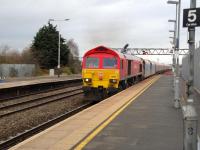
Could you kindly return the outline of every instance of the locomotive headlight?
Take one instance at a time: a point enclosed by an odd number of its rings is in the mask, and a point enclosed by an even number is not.
[[[110,79],[110,83],[117,83],[117,79]]]
[[[88,83],[92,81],[91,78],[85,78],[84,81]]]

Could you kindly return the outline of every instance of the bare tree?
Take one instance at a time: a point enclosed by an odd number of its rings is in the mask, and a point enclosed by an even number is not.
[[[78,44],[74,42],[74,39],[71,39],[67,41],[67,46],[69,47],[71,54],[75,57],[79,57],[79,51]]]
[[[12,49],[14,50],[10,50],[6,52],[6,57],[5,55],[6,60],[5,63],[10,64],[20,64],[21,62],[21,55],[19,51]]]
[[[31,52],[30,48],[27,48],[25,49],[21,52],[15,49],[11,49],[8,45],[1,45],[0,48],[0,64],[4,63],[5,64],[23,64],[21,63],[27,64],[34,63],[32,52]]]
[[[0,45],[0,63],[6,63],[7,59],[6,60],[7,53],[10,49],[11,48],[7,45]]]
[[[27,64],[32,64],[36,63],[36,60],[35,60],[32,52],[30,48],[28,48],[30,47],[26,48],[22,51],[21,55],[22,63]]]
[[[79,51],[78,44],[73,41],[75,40],[71,39],[67,41],[67,46],[69,47],[70,51],[70,52],[68,60],[68,64],[70,67],[72,71],[72,73],[80,73],[81,71],[81,63],[79,59]]]

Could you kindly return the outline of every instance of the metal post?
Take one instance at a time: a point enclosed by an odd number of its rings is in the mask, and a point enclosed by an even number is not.
[[[174,102],[174,107],[176,108],[180,108],[180,100],[179,85],[179,48],[180,32],[180,12],[181,4],[181,0],[179,0],[179,2],[180,3],[176,4],[176,13],[177,11],[176,19],[178,15],[177,23],[176,22],[178,29],[177,31],[176,42],[175,54],[176,60],[176,72],[175,83],[175,87]]]
[[[188,88],[188,101],[193,101],[193,93],[194,77],[194,59],[195,43],[195,27],[188,27],[189,35],[189,41],[188,39],[190,53],[189,57],[190,71],[189,77]],[[196,0],[191,0],[190,4],[190,8],[196,8]]]
[[[57,70],[58,76],[59,78],[61,73],[60,66],[60,35],[61,37],[59,30],[58,32],[58,61]],[[69,19],[60,20],[50,19],[49,19],[48,23],[50,23],[50,21],[69,21]]]
[[[175,65],[176,67],[175,63],[176,65],[175,52],[175,46],[173,49],[173,87],[175,87],[175,76],[176,78],[175,73]]]
[[[60,32],[58,30],[58,61],[57,72],[59,78],[61,73],[60,66]]]
[[[194,60],[195,42],[195,27],[188,27],[189,37],[189,41],[188,39],[190,53],[189,58],[190,71],[189,75],[188,90],[188,100],[187,98],[188,105],[185,107],[190,108],[185,110],[186,118],[184,115],[184,150],[197,150],[198,146],[197,128],[197,124],[198,120],[197,115],[195,111],[195,109],[192,104],[193,104],[194,96],[193,86],[194,84]],[[191,0],[190,3],[190,8],[196,8],[196,0]]]
[[[184,139],[184,145],[183,149],[186,150],[197,150],[198,146],[197,132],[197,128],[198,124],[197,114],[194,107],[190,105],[186,105],[188,106],[183,106],[183,126],[184,132],[183,137],[184,135],[183,141]]]
[[[58,40],[58,64],[57,68],[60,69],[60,34],[58,30],[58,37],[59,35]]]
[[[175,92],[175,88],[176,74],[176,68],[175,70],[176,64],[176,58],[175,53],[176,47],[176,43],[177,29],[177,7],[176,10],[176,22],[174,24],[174,31],[175,29],[174,36],[174,48],[173,59],[174,63],[173,61],[174,67],[174,74],[173,75],[174,79],[173,82],[174,80],[173,84],[174,88],[174,92]]]

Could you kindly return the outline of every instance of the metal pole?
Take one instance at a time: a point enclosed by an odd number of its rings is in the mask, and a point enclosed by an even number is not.
[[[60,69],[60,34],[58,30],[58,37],[59,35],[58,40],[58,64],[57,68]]]
[[[173,66],[172,64],[173,74],[173,89],[175,92],[175,81],[176,77],[175,79],[176,75],[176,70],[175,72],[176,62],[175,52],[176,44],[176,39],[177,25],[177,8],[176,11],[176,20],[168,20],[168,22],[173,22],[174,24],[174,30],[173,43],[172,50],[173,48],[172,61]]]
[[[183,133],[184,139],[183,137],[184,141],[183,150],[197,150],[198,146],[197,136],[198,124],[198,118],[195,108],[191,105],[185,105],[187,106],[183,106]]]
[[[57,73],[59,78],[61,73],[60,70],[61,72],[60,67],[60,32],[58,30],[58,60]]]
[[[178,25],[177,38],[177,74],[179,78],[179,48],[180,34],[180,20],[181,6],[181,0],[179,0],[178,9]]]
[[[176,36],[177,30],[177,7],[176,9],[176,22],[174,24],[174,31],[175,29],[174,36],[174,48],[173,59],[174,63],[173,61],[174,67],[174,72],[173,77],[174,75],[174,81],[173,79],[174,83],[173,84],[174,88],[174,92],[175,92],[175,88],[176,74],[176,68],[175,70],[176,64],[176,56],[175,52],[176,48],[176,38],[177,34]]]
[[[58,77],[60,77],[60,72],[61,74],[60,67],[60,35],[61,37],[59,30],[58,32],[58,63],[57,67],[58,73]],[[49,19],[48,23],[50,23],[50,21],[69,21],[69,19],[60,20],[50,19]]]
[[[188,27],[189,35],[189,41],[188,39],[190,53],[189,57],[190,69],[189,79],[188,88],[188,102],[193,102],[193,96],[194,98],[193,93],[194,77],[194,59],[195,43],[195,27]],[[190,3],[190,8],[196,8],[196,0],[191,0]]]
[[[174,45],[173,50],[173,54],[172,55],[173,59],[172,57],[173,69],[173,77],[174,75],[173,83],[173,87],[176,85],[174,84],[175,82],[175,62],[176,64],[175,56],[175,52],[174,54],[175,50],[174,51],[175,47]]]
[[[189,41],[188,39],[190,53],[189,58],[190,71],[189,75],[188,90],[188,98],[187,100],[188,104],[189,105],[185,106],[192,109],[186,109],[186,114],[190,114],[188,115],[186,115],[184,123],[184,150],[197,150],[198,148],[198,142],[197,131],[198,125],[197,127],[198,121],[198,116],[194,113],[191,112],[195,112],[195,107],[193,107],[194,91],[193,92],[194,78],[194,60],[195,42],[195,27],[188,27],[189,35]],[[196,0],[191,0],[190,3],[190,8],[196,8]]]
[[[179,2],[180,3],[176,4],[176,22],[177,26],[176,26],[178,29],[176,35],[177,33],[176,40],[176,46],[175,50],[176,62],[176,72],[175,83],[175,87],[174,102],[174,107],[176,108],[180,108],[180,100],[179,85],[179,47],[180,31],[180,12],[181,0],[179,0]],[[178,20],[177,18],[178,15]]]

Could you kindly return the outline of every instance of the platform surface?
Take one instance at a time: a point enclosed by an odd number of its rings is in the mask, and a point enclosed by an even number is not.
[[[181,110],[175,110],[173,107],[173,92],[171,88],[171,76],[162,76],[159,80],[159,76],[154,76],[139,83],[87,109],[67,119],[44,131],[11,148],[13,150],[57,150],[80,149],[80,147],[84,149],[93,149],[97,150],[116,149],[157,150],[177,150],[182,149],[182,119]],[[83,144],[84,141],[94,133],[106,122],[112,118],[115,120],[111,120],[110,124],[101,130],[99,132],[92,140],[88,140],[89,143]],[[116,113],[123,108],[125,109],[119,114]],[[115,119],[112,115],[117,114]]]
[[[7,82],[6,80],[4,83],[0,83],[0,89],[10,88],[24,86],[37,84],[46,83],[56,82],[70,80],[77,79],[81,79],[81,76],[77,75],[75,76],[67,76],[55,77],[57,76],[51,77],[40,77],[24,78],[25,79],[21,78],[19,80],[15,79],[11,79]]]
[[[170,76],[163,76],[132,103],[118,116],[100,133],[91,141],[88,143],[84,149],[88,150],[92,149],[99,150],[104,149],[111,150],[123,149],[130,150],[134,149],[135,150],[179,150],[183,149],[182,146],[183,137],[182,134],[182,115],[181,110],[176,110],[172,107],[173,101],[172,81]]]
[[[125,104],[138,96],[151,85],[160,77],[158,76],[154,76],[139,83],[131,87],[126,90],[119,93],[93,106],[88,108],[73,116],[59,123],[40,133],[11,148],[13,150],[49,150],[65,150],[73,148],[77,144],[96,128],[106,120],[114,113]]]

